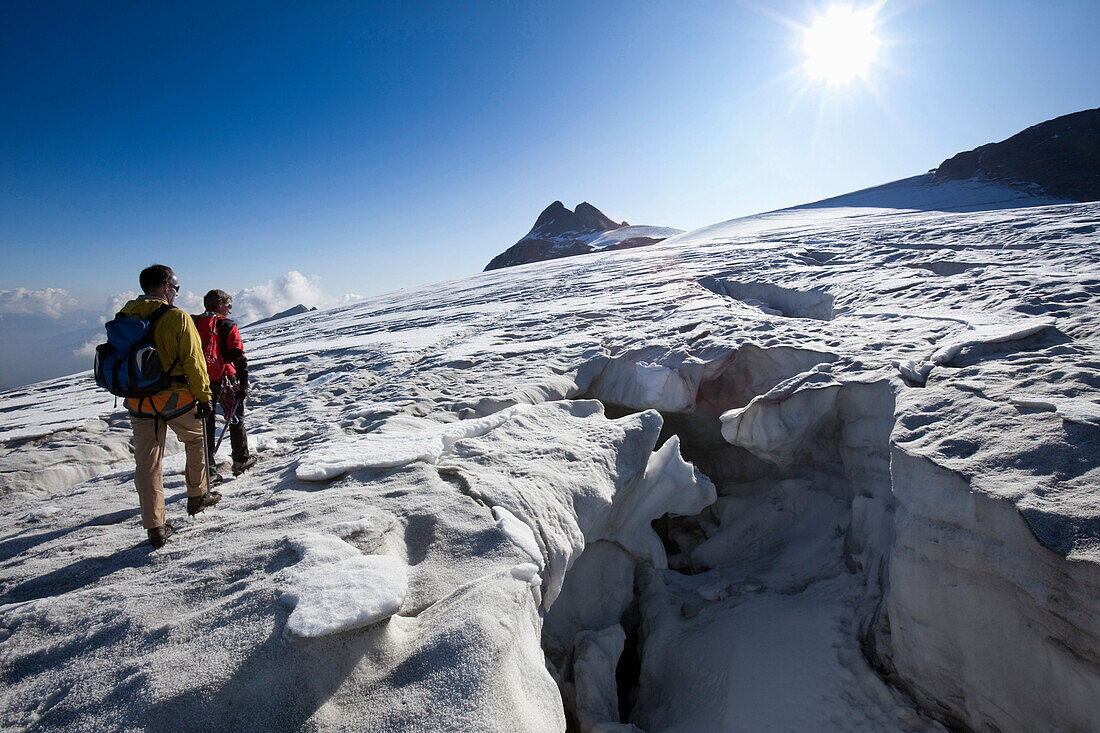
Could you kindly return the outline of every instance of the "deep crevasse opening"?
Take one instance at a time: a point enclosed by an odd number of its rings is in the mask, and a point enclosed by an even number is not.
[[[563,692],[571,729],[586,731],[620,724],[623,730],[776,729],[806,725],[820,729],[850,729],[852,724],[910,729],[935,727],[906,697],[885,683],[874,670],[873,627],[882,624],[881,603],[894,506],[890,485],[888,440],[893,424],[894,387],[887,382],[842,383],[829,376],[829,356],[807,350],[744,347],[717,368],[689,363],[689,375],[654,363],[612,362],[586,396],[604,399],[605,414],[613,418],[656,405],[665,420],[655,451],[675,437],[680,455],[715,484],[718,499],[700,512],[684,516],[670,512],[651,523],[664,547],[668,568],[653,565],[612,541],[589,544],[570,569],[559,602],[547,612],[543,644]],[[806,419],[792,421],[782,413],[787,406]],[[626,396],[627,405],[605,398]]]

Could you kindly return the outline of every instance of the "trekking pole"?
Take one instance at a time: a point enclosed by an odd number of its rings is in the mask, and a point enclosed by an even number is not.
[[[225,397],[229,385],[227,381],[227,377],[223,376],[216,394],[216,398],[212,403],[212,409],[216,409],[217,404],[221,402],[226,420],[221,432],[212,451],[212,455],[215,456],[225,436],[229,429],[230,424],[235,421],[231,417],[231,413],[235,413],[235,404],[233,410],[230,410]]]
[[[215,456],[226,434],[229,430],[230,425],[232,421],[229,414],[225,414],[225,423],[217,440],[212,453]]]
[[[206,492],[208,493],[212,486],[211,458],[207,451],[208,444],[207,427],[207,421],[204,416],[200,418],[202,429],[202,434],[206,480]]]

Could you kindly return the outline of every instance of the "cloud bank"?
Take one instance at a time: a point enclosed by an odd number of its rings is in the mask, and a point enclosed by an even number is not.
[[[41,315],[56,319],[66,312],[77,309],[78,303],[66,290],[57,288],[48,288],[40,290],[29,290],[25,288],[19,287],[12,290],[0,290],[0,314],[14,314]]]
[[[93,360],[95,356],[96,348],[104,339],[97,338],[88,341],[72,351],[73,357],[78,359]]]

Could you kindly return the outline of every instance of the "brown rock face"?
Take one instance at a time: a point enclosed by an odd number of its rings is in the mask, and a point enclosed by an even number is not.
[[[973,177],[1015,185],[1036,185],[1049,195],[1076,201],[1100,201],[1100,107],[1062,116],[1031,127],[1001,142],[984,145],[970,151],[962,152],[943,162],[935,171],[936,180],[961,180]]]

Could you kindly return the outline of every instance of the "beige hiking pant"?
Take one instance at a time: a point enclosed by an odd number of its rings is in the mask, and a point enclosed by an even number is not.
[[[162,472],[162,464],[167,424],[185,447],[186,457],[185,481],[189,498],[203,496],[206,491],[206,462],[201,420],[196,417],[193,409],[170,420],[130,416],[134,439],[134,449],[136,462],[135,483],[139,497],[143,526],[147,529],[163,526],[166,521]]]

